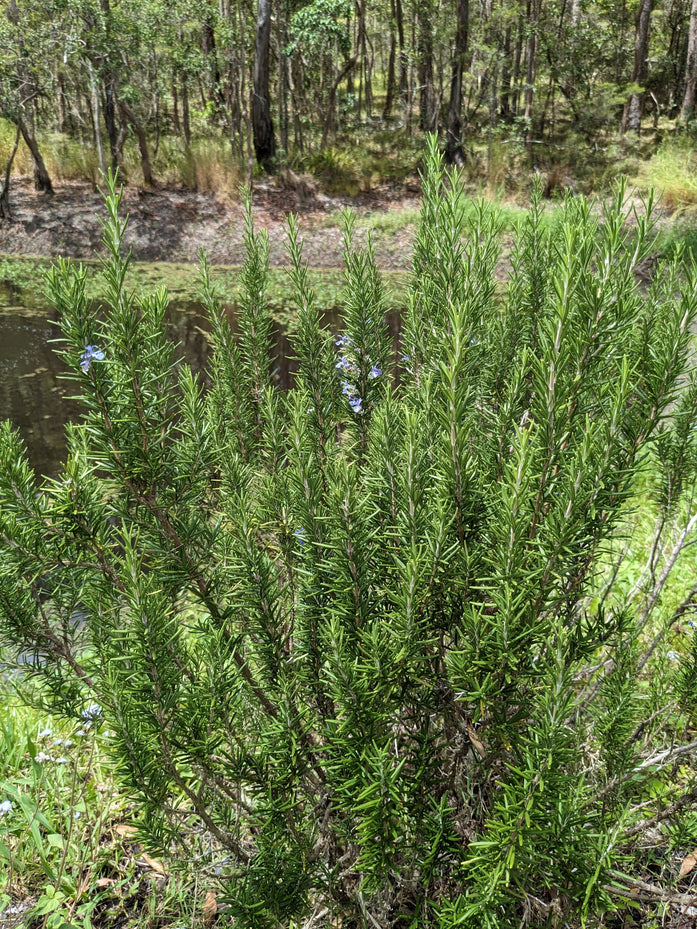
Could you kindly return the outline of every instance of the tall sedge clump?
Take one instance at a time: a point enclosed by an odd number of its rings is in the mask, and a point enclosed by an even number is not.
[[[355,248],[353,216],[345,215],[345,301],[340,331],[328,333],[305,268],[297,226],[290,221],[288,297],[296,312],[294,384],[283,393],[272,379],[271,317],[265,300],[268,243],[254,231],[248,206],[239,332],[232,332],[203,263],[200,288],[212,325],[211,388],[176,358],[165,332],[166,293],[140,299],[128,291],[116,186],[107,191],[105,302],[98,310],[86,301],[84,271],[58,264],[49,285],[63,322],[63,351],[86,411],[70,432],[70,454],[57,480],[39,483],[11,426],[1,428],[0,460],[0,635],[40,683],[39,695],[54,711],[73,716],[97,702],[116,733],[112,755],[125,789],[139,802],[143,838],[151,847],[213,873],[219,900],[240,927],[288,926],[314,914],[378,925],[501,927],[581,917],[619,905],[643,824],[671,816],[644,791],[648,780],[688,797],[694,775],[683,735],[694,707],[695,637],[671,675],[665,653],[697,590],[669,592],[669,578],[694,530],[696,396],[689,351],[697,304],[694,281],[675,265],[661,269],[648,290],[637,286],[634,271],[650,247],[650,208],[629,226],[622,189],[601,215],[582,199],[569,199],[551,223],[537,193],[517,236],[509,273],[499,270],[501,222],[485,204],[465,211],[456,179],[444,174],[432,143],[424,183],[424,202],[398,355],[384,328],[384,291],[371,249]],[[641,571],[627,561],[637,482],[655,502],[656,527]]]

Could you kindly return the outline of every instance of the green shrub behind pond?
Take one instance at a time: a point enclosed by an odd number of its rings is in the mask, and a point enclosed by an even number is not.
[[[585,915],[613,906],[613,869],[628,862],[649,779],[683,791],[694,754],[679,746],[686,719],[665,707],[694,690],[696,647],[650,719],[643,718],[642,633],[665,633],[677,616],[659,611],[664,574],[656,566],[628,593],[614,567],[615,537],[639,472],[655,454],[662,528],[685,515],[697,472],[697,381],[686,369],[697,300],[694,283],[666,266],[646,294],[636,287],[632,271],[649,247],[650,219],[639,215],[635,236],[626,236],[622,193],[599,221],[583,199],[568,200],[560,222],[543,225],[538,194],[520,230],[506,299],[497,296],[498,221],[485,207],[467,215],[432,146],[409,291],[398,383],[384,320],[385,293],[370,253],[352,247],[353,220],[346,216],[344,329],[336,341],[323,327],[294,226],[289,229],[290,289],[297,312],[295,386],[282,394],[271,379],[266,239],[248,224],[239,336],[232,336],[203,266],[202,287],[215,343],[209,392],[175,356],[164,327],[166,292],[139,299],[125,289],[117,193],[107,197],[107,308],[99,312],[85,297],[83,272],[59,263],[50,285],[63,322],[63,352],[85,406],[84,422],[70,430],[70,456],[59,480],[38,487],[11,427],[4,427],[0,449],[0,624],[2,644],[23,655],[54,711],[76,717],[97,703],[115,732],[113,757],[126,790],[137,799],[149,844],[194,866],[217,861],[221,901],[243,926],[274,926],[323,910],[386,925],[518,926],[523,916]],[[673,746],[655,760],[647,757],[667,732]]]

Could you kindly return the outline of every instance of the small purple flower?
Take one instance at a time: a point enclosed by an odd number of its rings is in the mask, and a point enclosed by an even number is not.
[[[338,337],[335,342],[335,345],[340,348],[347,347],[352,347],[354,343],[351,337],[347,335],[343,335]]]
[[[97,345],[87,345],[84,352],[81,356],[80,361],[80,367],[85,374],[89,371],[92,361],[100,361],[104,359],[105,353],[99,349]]]
[[[300,527],[294,531],[294,535],[298,541],[299,545],[302,547],[304,547],[306,539],[304,527]]]
[[[378,378],[382,373],[382,369],[376,365],[372,365],[371,370],[369,376],[373,379]]]
[[[354,412],[355,413],[360,414],[362,411],[362,398],[358,397],[353,397],[349,400],[349,404]]]
[[[410,357],[408,355],[404,354],[401,358],[402,362],[408,362],[410,361]]]
[[[351,397],[356,394],[356,388],[347,381],[345,379],[342,383],[342,394],[346,396]]]

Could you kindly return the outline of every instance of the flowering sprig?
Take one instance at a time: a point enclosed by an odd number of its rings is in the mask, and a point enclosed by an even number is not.
[[[93,361],[103,361],[106,354],[95,345],[87,345],[80,359],[80,366],[84,374],[88,372]]]
[[[342,393],[347,399],[350,407],[354,413],[359,415],[366,411],[363,405],[366,401],[359,386],[360,381],[365,387],[367,381],[379,378],[382,374],[381,367],[362,355],[361,351],[356,349],[354,341],[349,335],[341,335],[335,341],[336,347],[344,351],[339,356],[335,367],[342,377]],[[369,367],[367,375],[362,374]]]
[[[81,711],[81,718],[86,721],[94,721],[99,720],[102,716],[102,709],[97,703],[93,703]]]

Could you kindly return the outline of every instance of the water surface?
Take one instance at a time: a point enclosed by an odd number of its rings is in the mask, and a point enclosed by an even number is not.
[[[67,369],[55,352],[52,343],[60,334],[56,313],[42,301],[37,305],[31,294],[0,281],[0,419],[8,419],[16,425],[26,445],[30,463],[41,475],[56,476],[66,452],[65,429],[67,422],[79,420],[81,406],[73,397],[77,386],[75,381],[66,378]],[[175,301],[170,304],[168,319],[171,338],[180,346],[180,353],[196,373],[205,371],[210,349],[207,333],[210,328],[199,303],[188,301]],[[291,345],[285,325],[277,324],[274,328],[275,376],[280,386],[287,387],[292,377]],[[399,335],[400,321],[397,312],[390,312],[386,318],[396,344]],[[326,311],[326,323],[335,331],[340,325],[338,312]],[[235,309],[229,306],[229,319],[234,326]]]

